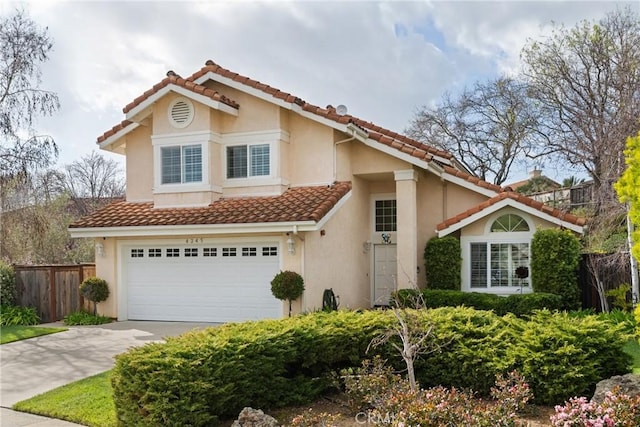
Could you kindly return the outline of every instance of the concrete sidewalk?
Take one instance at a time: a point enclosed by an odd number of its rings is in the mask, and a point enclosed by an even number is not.
[[[111,369],[114,364],[114,356],[124,352],[130,348],[143,345],[147,343],[161,341],[165,337],[179,335],[189,330],[214,326],[210,323],[122,321],[105,325],[70,327],[68,331],[11,343],[0,346],[0,406],[8,409],[16,403],[55,388]],[[2,409],[0,421],[3,427],[13,425],[5,423],[5,418],[14,415]],[[41,326],[63,326],[60,322]],[[18,426],[32,424],[14,424]]]

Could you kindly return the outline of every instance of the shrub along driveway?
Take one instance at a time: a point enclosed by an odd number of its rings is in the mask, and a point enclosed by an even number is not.
[[[114,364],[114,356],[123,352],[132,347],[156,341],[161,341],[164,337],[178,335],[189,330],[216,325],[208,323],[123,321],[104,325],[92,326],[70,327],[68,331],[2,345],[0,367],[0,407],[10,407],[20,401],[65,384],[111,369]],[[41,326],[61,326],[60,322]]]

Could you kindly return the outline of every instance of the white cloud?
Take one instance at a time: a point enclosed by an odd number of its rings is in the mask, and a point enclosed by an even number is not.
[[[41,120],[42,128],[55,136],[62,148],[61,163],[67,163],[95,148],[95,138],[121,120],[123,107],[163,78],[170,68],[185,77],[198,70],[208,58],[225,67],[301,97],[319,106],[346,104],[351,114],[400,132],[408,124],[416,107],[436,102],[445,90],[454,90],[475,80],[516,69],[520,49],[528,37],[536,37],[548,30],[551,19],[571,26],[579,20],[599,18],[616,6],[610,2],[282,2],[76,2],[30,2],[28,8],[34,20],[43,26],[48,26],[55,43],[52,60],[43,67],[45,86],[60,93],[64,108],[54,118]],[[0,13],[11,11],[4,4]]]

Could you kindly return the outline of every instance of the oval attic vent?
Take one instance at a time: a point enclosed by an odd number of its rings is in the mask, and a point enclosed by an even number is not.
[[[176,127],[185,127],[190,124],[193,117],[193,109],[192,104],[188,101],[184,99],[178,99],[171,104],[169,113],[172,124]]]

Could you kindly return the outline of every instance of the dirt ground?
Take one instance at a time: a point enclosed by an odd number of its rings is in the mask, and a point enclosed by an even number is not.
[[[330,426],[325,427],[347,427],[375,425],[375,422],[367,422],[367,415],[354,413],[341,396],[333,396],[331,397],[324,397],[313,403],[305,406],[292,407],[288,407],[265,412],[277,419],[283,425],[288,425],[292,418],[300,414],[308,412],[311,409],[313,413],[327,413],[339,416],[337,420]],[[553,408],[549,407],[535,406],[530,406],[526,414],[519,418],[519,427],[551,427],[549,419],[554,412]],[[231,426],[232,421],[228,421],[222,425],[226,427]]]

